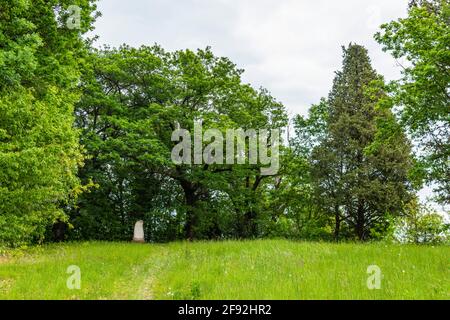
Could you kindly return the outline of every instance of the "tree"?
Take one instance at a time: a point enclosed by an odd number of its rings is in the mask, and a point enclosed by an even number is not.
[[[388,215],[398,215],[402,210],[403,203],[409,199],[411,187],[408,177],[412,162],[410,154],[410,145],[390,110],[392,106],[384,91],[384,83],[371,66],[367,51],[364,47],[351,43],[344,51],[343,70],[337,72],[327,103],[326,130],[325,136],[320,139],[320,143],[314,147],[311,155],[312,167],[312,177],[317,195],[326,211],[333,215],[335,221],[334,236],[337,241],[340,236],[342,225],[354,230],[354,235],[360,240],[366,240],[373,236],[372,228],[388,229],[389,223]]]
[[[314,192],[314,183],[312,175],[312,169],[311,158],[313,149],[319,145],[324,139],[326,135],[328,112],[329,107],[326,99],[322,98],[320,103],[311,106],[307,117],[297,115],[293,120],[295,135],[289,142],[289,149],[284,153],[283,166],[281,173],[279,186],[274,192],[273,201],[284,212],[280,212],[279,216],[283,217],[287,225],[292,227],[282,235],[304,239],[330,239],[330,219],[325,210],[323,204],[326,199],[319,196]],[[271,209],[272,213],[277,210]]]
[[[75,89],[79,74],[79,64],[82,60],[84,45],[81,35],[90,29],[94,18],[91,14],[95,9],[93,1],[84,0],[74,1],[9,1],[1,0],[0,5],[0,174],[0,242],[10,246],[25,244],[33,240],[42,241],[47,228],[59,219],[66,219],[60,207],[80,190],[79,182],[76,176],[77,168],[82,162],[81,152],[78,142],[78,133],[73,127],[73,104],[79,98]],[[81,8],[79,29],[67,29],[65,22],[71,14],[66,8],[74,4]]]
[[[424,154],[422,158],[427,174],[427,181],[437,183],[436,191],[439,196],[438,200],[445,204],[450,202],[450,115],[449,111],[450,91],[450,4],[448,0],[435,0],[433,1],[411,1],[407,18],[401,19],[382,25],[382,30],[375,35],[375,39],[383,46],[383,50],[391,52],[396,59],[406,59],[407,63],[403,68],[403,76],[396,84],[394,92],[396,103],[402,107],[401,114],[403,123],[408,127],[410,132],[418,141],[419,146]]]
[[[257,129],[262,128],[270,129],[282,126],[286,119],[283,107],[265,90],[256,90],[240,81],[241,71],[228,59],[214,56],[210,49],[193,52],[189,50],[167,52],[158,46],[135,48],[126,47],[93,51],[81,85],[84,94],[76,109],[77,125],[83,132],[81,141],[91,155],[80,175],[83,181],[93,180],[100,187],[81,197],[78,207],[71,215],[73,223],[85,238],[94,235],[88,230],[91,225],[101,224],[105,226],[104,237],[128,238],[132,223],[138,217],[143,218],[152,229],[148,233],[151,240],[170,240],[176,238],[210,238],[228,236],[255,236],[258,232],[258,219],[262,201],[258,193],[265,188],[264,181],[272,178],[260,176],[261,163],[252,164],[230,165],[218,163],[206,164],[195,164],[174,163],[171,158],[171,151],[178,142],[172,141],[172,132],[178,127],[194,133],[194,121],[202,119],[202,133],[216,127],[224,135],[227,128]],[[202,150],[211,141],[203,141]]]
[[[414,199],[406,206],[405,215],[400,218],[397,227],[396,235],[398,240],[405,243],[426,244],[433,244],[444,243],[450,239],[450,224],[446,223],[443,216],[436,212],[429,206],[420,204],[416,199]]]

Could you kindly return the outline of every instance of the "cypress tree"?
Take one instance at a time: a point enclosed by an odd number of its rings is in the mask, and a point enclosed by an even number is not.
[[[408,174],[412,161],[409,142],[392,113],[390,100],[384,92],[382,79],[372,67],[367,50],[360,45],[350,44],[347,48],[343,48],[343,69],[337,72],[328,100],[329,109],[326,138],[313,150],[312,157],[315,187],[328,212],[334,215],[335,223],[335,240],[339,239],[342,224],[359,240],[365,240],[387,231],[390,217],[400,214],[404,203],[408,201],[411,195],[411,185],[408,180]]]

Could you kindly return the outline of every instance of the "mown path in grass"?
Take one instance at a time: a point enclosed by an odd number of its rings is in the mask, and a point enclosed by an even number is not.
[[[147,273],[151,268],[149,260],[153,250],[157,250],[157,246],[123,243],[86,242],[82,243],[51,245],[29,250],[16,256],[10,257],[9,261],[0,265],[0,299],[141,299],[139,287],[146,278]],[[81,289],[68,289],[67,280],[72,274],[66,272],[70,265],[79,266],[81,274]]]
[[[0,299],[450,299],[450,248],[443,246],[406,246],[378,244],[349,244],[303,243],[280,240],[262,240],[258,241],[243,241],[154,244],[112,243],[93,242],[53,245],[30,249],[24,253],[3,258],[0,263]],[[370,264],[378,266],[382,272],[381,289],[369,290],[367,286],[367,268]],[[66,281],[69,276],[66,272],[70,265],[77,265],[81,272],[81,288],[73,291],[67,288]]]

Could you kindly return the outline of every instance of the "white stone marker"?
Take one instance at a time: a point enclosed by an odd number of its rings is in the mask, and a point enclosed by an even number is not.
[[[135,223],[134,230],[133,242],[138,242],[142,243],[145,242],[143,224],[143,220],[140,220]]]

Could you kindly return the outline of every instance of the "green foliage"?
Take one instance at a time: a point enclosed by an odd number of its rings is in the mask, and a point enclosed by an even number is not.
[[[410,152],[410,145],[401,128],[397,123],[390,109],[392,105],[384,92],[383,80],[372,69],[366,48],[356,45],[350,45],[344,52],[343,69],[337,73],[327,102],[321,102],[328,107],[323,109],[327,112],[319,118],[317,137],[319,143],[315,143],[310,156],[312,180],[317,200],[328,214],[335,217],[334,236],[337,241],[341,233],[341,225],[353,230],[353,236],[363,241],[374,237],[375,225],[378,233],[389,229],[389,215],[399,215],[402,211],[403,203],[407,202],[411,195],[411,184],[408,179],[412,163]],[[311,121],[317,122],[313,116]]]
[[[446,222],[443,216],[432,209],[429,206],[420,204],[416,201],[411,201],[406,208],[406,213],[398,222],[396,233],[397,240],[403,243],[430,244],[448,243],[450,239],[450,224]]]
[[[73,129],[73,104],[79,98],[74,89],[79,73],[78,66],[85,45],[79,35],[88,30],[93,20],[90,14],[95,9],[91,1],[2,1],[0,3],[0,185],[0,242],[9,246],[21,245],[33,241],[42,242],[47,227],[57,220],[66,220],[61,208],[76,192],[79,187],[77,169],[82,160],[77,131]],[[55,15],[55,6],[67,6],[76,3],[83,9],[81,30],[71,31],[62,26]]]
[[[82,78],[81,88],[84,94],[76,109],[77,125],[82,131],[81,141],[90,156],[80,174],[83,181],[91,179],[101,187],[81,197],[77,207],[71,213],[71,221],[75,227],[72,234],[77,238],[129,239],[134,222],[142,217],[148,229],[148,240],[157,241],[184,238],[252,237],[259,234],[257,223],[260,217],[267,185],[274,178],[265,178],[259,175],[262,164],[228,165],[223,164],[197,165],[176,164],[171,161],[171,151],[176,143],[170,140],[176,125],[193,133],[194,120],[203,119],[203,132],[210,128],[219,128],[223,134],[227,128],[257,129],[282,127],[286,122],[284,108],[265,90],[256,90],[241,82],[241,71],[227,58],[215,57],[209,48],[195,52],[188,50],[170,53],[157,46],[136,49],[125,46],[117,49],[92,50]]]
[[[433,1],[412,1],[407,18],[400,19],[383,25],[382,30],[375,35],[375,39],[382,45],[384,50],[391,52],[395,58],[406,60],[406,64],[403,68],[403,78],[396,82],[395,95],[395,102],[402,107],[401,111],[402,121],[410,130],[414,137],[418,139],[420,146],[424,153],[423,160],[423,168],[426,169],[428,181],[437,183],[440,202],[446,203],[450,202],[450,167],[449,163],[450,151],[450,115],[449,111],[450,93],[449,89],[450,79],[450,4],[448,0],[435,0]]]
[[[312,106],[307,117],[294,117],[295,136],[281,146],[280,170],[273,176],[261,175],[262,161],[252,164],[177,164],[172,161],[171,152],[176,143],[170,137],[176,128],[187,129],[192,135],[195,121],[202,120],[202,133],[214,128],[224,135],[227,129],[281,129],[281,136],[288,120],[284,107],[264,88],[256,90],[241,80],[243,71],[227,58],[215,56],[210,49],[168,52],[156,45],[152,46],[93,49],[91,40],[83,40],[82,35],[91,30],[97,14],[94,0],[0,1],[0,193],[0,247],[39,243],[53,236],[54,240],[73,239],[130,240],[135,220],[144,219],[146,240],[159,242],[187,239],[206,239],[279,237],[320,240],[343,239],[382,239],[392,233],[394,223],[423,181],[438,181],[442,202],[448,201],[449,163],[448,89],[449,77],[449,1],[411,1],[408,18],[385,24],[375,38],[398,58],[406,58],[408,62],[401,81],[387,85],[371,66],[366,49],[355,44],[344,49],[343,69],[337,73],[329,97]],[[403,131],[405,123],[419,141],[426,155],[419,162],[411,156],[411,146]],[[441,233],[437,216],[428,215],[422,219],[424,232]],[[81,8],[80,28],[68,29],[67,21],[71,18],[70,4]],[[193,283],[189,292],[192,297],[202,295],[201,285]],[[401,105],[401,124],[391,111]],[[202,150],[212,142],[203,140]],[[245,152],[250,150],[247,137]]]

